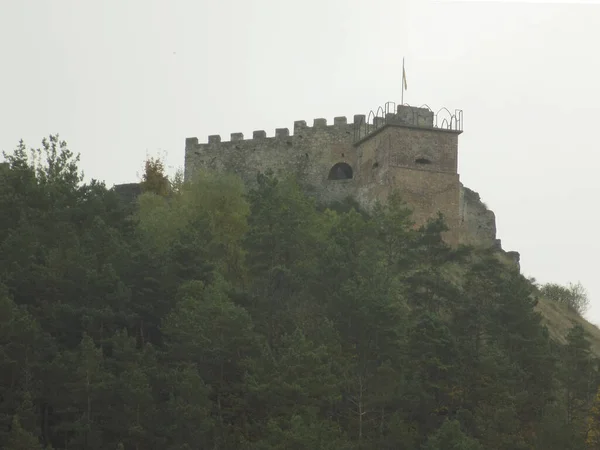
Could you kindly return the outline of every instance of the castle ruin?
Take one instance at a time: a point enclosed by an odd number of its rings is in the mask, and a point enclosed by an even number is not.
[[[450,228],[443,238],[451,245],[465,244],[500,248],[500,241],[496,239],[495,215],[481,201],[478,194],[462,185],[458,173],[458,138],[462,131],[462,111],[457,110],[453,113],[444,108],[435,114],[429,107],[414,107],[390,103],[367,115],[355,115],[352,124],[344,117],[336,117],[330,126],[324,118],[315,119],[311,127],[304,121],[295,121],[292,135],[287,128],[276,129],[274,137],[267,137],[264,130],[254,131],[251,139],[244,139],[243,133],[232,133],[229,141],[222,141],[219,135],[208,136],[208,143],[199,143],[198,138],[187,138],[185,152],[185,179],[189,180],[201,168],[221,172],[236,173],[248,186],[255,182],[257,173],[271,169],[278,177],[294,173],[303,187],[320,202],[329,203],[352,197],[367,210],[378,200],[384,201],[394,189],[398,189],[402,197],[413,209],[413,219],[418,225],[441,212]],[[518,263],[518,253],[510,252],[509,257]]]

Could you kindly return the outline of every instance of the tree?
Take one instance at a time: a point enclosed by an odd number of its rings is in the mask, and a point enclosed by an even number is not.
[[[566,404],[567,422],[577,421],[582,420],[587,410],[592,397],[595,392],[595,386],[591,385],[593,370],[591,352],[591,345],[585,336],[585,331],[580,324],[576,324],[569,331],[567,335],[567,345],[565,346],[563,358],[564,363],[562,377],[566,398]]]
[[[350,450],[354,448],[352,444],[344,435],[339,426],[330,421],[320,419],[314,416],[292,415],[294,416],[281,418],[277,421],[272,419],[268,424],[265,438],[250,446],[251,450],[272,450],[285,448],[296,450],[311,449],[334,450]]]
[[[111,420],[104,425],[104,430],[115,436],[119,436],[123,444],[134,449],[148,448],[152,442],[156,442],[154,426],[161,421],[156,418],[156,403],[153,393],[152,379],[160,369],[151,345],[138,346],[135,337],[130,337],[125,329],[114,334],[111,340],[111,358],[106,360],[106,369],[113,375],[110,380],[110,400],[109,404]]]
[[[314,202],[303,193],[294,179],[288,178],[280,181],[270,173],[257,175],[257,185],[247,193],[250,210],[247,220],[248,228],[243,241],[246,256],[245,260],[249,282],[246,288],[248,309],[253,315],[256,325],[265,331],[269,345],[273,348],[277,347],[286,331],[293,327],[296,320],[302,320],[295,314],[312,314],[308,294],[314,286],[313,281],[318,275],[317,263],[322,241],[322,230]]]
[[[319,422],[326,428],[334,425],[332,417],[341,399],[343,366],[344,362],[334,328],[331,323],[321,322],[321,335],[312,335],[312,339],[299,327],[293,332],[282,337],[282,342],[275,350],[263,344],[260,358],[253,358],[249,363],[245,383],[250,402],[254,407],[253,420],[260,424],[261,438],[271,442],[268,430],[278,429],[282,432],[292,426],[291,421],[311,428]],[[301,422],[294,422],[298,417]]]
[[[93,450],[105,448],[106,438],[102,424],[106,422],[109,416],[110,391],[113,375],[106,370],[104,356],[101,348],[96,345],[89,335],[84,335],[78,347],[72,351],[65,351],[58,355],[50,369],[61,382],[50,400],[54,408],[55,433],[62,438],[62,441],[74,446],[88,450]]]
[[[596,393],[593,403],[590,409],[587,421],[586,444],[586,450],[600,450],[600,387]]]
[[[554,283],[549,283],[545,284],[539,289],[542,296],[548,299],[564,305],[578,314],[582,317],[587,311],[590,304],[590,300],[587,291],[580,282],[575,283],[570,283],[566,286],[562,286]]]
[[[233,303],[227,295],[228,286],[223,279],[217,279],[214,284],[207,286],[197,281],[191,281],[182,286],[176,306],[167,316],[162,328],[165,338],[170,360],[193,365],[203,381],[210,387],[216,425],[214,444],[228,448],[236,438],[232,431],[236,431],[249,416],[243,393],[243,381],[246,371],[246,360],[258,350],[257,337],[254,333],[252,319],[245,309]]]
[[[483,447],[474,439],[464,434],[461,429],[458,421],[454,420],[446,420],[438,430],[428,438],[427,443],[423,446],[423,450],[483,450]]]
[[[142,178],[141,187],[143,192],[149,192],[162,197],[167,197],[171,191],[171,184],[168,177],[165,172],[164,162],[159,158],[148,157],[145,162],[144,173]]]
[[[15,413],[19,414],[19,426],[29,433],[39,434],[38,414],[35,403],[38,385],[36,375],[42,376],[43,367],[40,360],[44,350],[45,345],[38,322],[30,316],[24,307],[18,307],[10,297],[5,286],[0,284],[0,400],[0,420],[3,430],[7,430],[14,419]],[[3,431],[0,435],[0,446],[7,441]]]
[[[13,419],[7,447],[5,447],[5,450],[42,450],[39,440],[29,432],[23,429],[20,423],[19,418],[16,414]]]
[[[210,397],[211,391],[210,387],[205,384],[200,375],[196,366],[191,363],[178,363],[175,367],[168,369],[163,367],[159,377],[169,395],[161,415],[159,434],[163,436],[166,442],[164,448],[171,450],[190,450],[193,444],[200,448],[208,448],[211,444],[211,432],[215,432],[215,421],[211,414],[213,404]]]

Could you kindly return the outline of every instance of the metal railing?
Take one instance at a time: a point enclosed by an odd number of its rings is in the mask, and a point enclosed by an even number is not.
[[[354,124],[354,141],[357,142],[387,124],[399,124],[424,128],[431,128],[443,130],[458,131],[463,131],[463,111],[457,109],[452,114],[448,109],[444,107],[435,112],[426,104],[417,108],[406,103],[402,105],[408,108],[411,112],[408,118],[405,116],[406,110],[399,114],[395,102],[386,102],[384,106],[378,107],[376,111],[371,110],[368,115],[364,116],[359,122]],[[425,115],[422,110],[426,110]],[[422,124],[423,120],[427,124]]]

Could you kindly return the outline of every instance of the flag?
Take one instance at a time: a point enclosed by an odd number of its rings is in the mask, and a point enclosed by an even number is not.
[[[404,90],[407,90],[407,86],[406,75],[404,67],[404,63],[403,65],[403,75],[402,73],[403,86]]]

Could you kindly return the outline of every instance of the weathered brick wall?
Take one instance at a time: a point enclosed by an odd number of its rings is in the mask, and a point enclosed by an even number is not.
[[[377,200],[384,200],[394,189],[398,189],[405,201],[414,208],[413,219],[419,226],[441,211],[451,229],[445,236],[449,243],[457,244],[459,240],[458,234],[459,216],[460,184],[457,172],[457,132],[392,125],[387,125],[371,135],[358,144],[356,178],[357,187],[356,198],[363,205],[370,206]]]
[[[458,132],[431,128],[420,128],[392,124],[381,128],[364,139],[359,144],[359,149],[372,141],[377,141],[376,147],[386,152],[387,162],[389,166],[412,168],[423,170],[457,173],[458,161]]]

